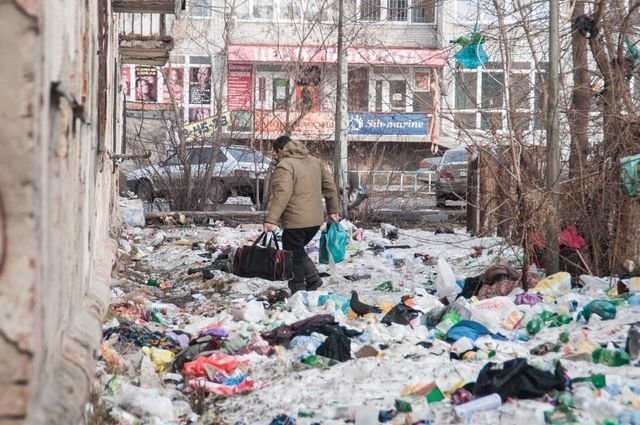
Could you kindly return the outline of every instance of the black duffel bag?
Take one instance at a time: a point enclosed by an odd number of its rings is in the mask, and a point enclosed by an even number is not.
[[[280,249],[279,243],[276,234],[272,232],[272,236],[267,242],[268,236],[267,232],[263,232],[252,245],[239,248],[236,251],[234,259],[234,274],[241,277],[256,277],[273,281],[289,280],[293,278],[292,252]]]

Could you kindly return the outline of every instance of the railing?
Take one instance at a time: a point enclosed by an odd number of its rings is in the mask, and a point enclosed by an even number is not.
[[[427,172],[409,171],[394,171],[370,170],[368,171],[350,171],[349,174],[357,174],[358,178],[358,185],[365,184],[369,192],[398,192],[403,193],[407,192],[427,195],[431,195],[435,194],[435,172],[431,171]]]
[[[124,16],[122,28],[122,34],[146,37],[158,36],[162,37],[166,36],[170,33],[170,29],[175,17],[172,15],[145,13],[125,13]]]

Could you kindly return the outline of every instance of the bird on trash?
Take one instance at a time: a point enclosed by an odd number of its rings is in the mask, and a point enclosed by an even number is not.
[[[350,302],[350,308],[358,317],[363,316],[369,313],[380,313],[383,311],[379,307],[375,306],[368,305],[364,303],[359,300],[357,292],[354,290],[350,293],[352,294]]]

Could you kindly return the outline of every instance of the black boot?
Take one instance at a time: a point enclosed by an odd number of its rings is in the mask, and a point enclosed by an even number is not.
[[[323,285],[323,281],[320,277],[315,265],[311,259],[307,257],[304,261],[303,265],[304,265],[305,274],[306,290],[311,291],[319,289]]]

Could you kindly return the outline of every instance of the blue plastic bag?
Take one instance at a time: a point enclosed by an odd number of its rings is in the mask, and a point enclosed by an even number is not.
[[[480,337],[486,335],[490,335],[493,339],[503,340],[507,339],[501,335],[493,333],[483,325],[477,322],[468,320],[462,320],[453,326],[447,331],[446,338],[447,341],[454,341],[454,342],[463,337],[467,337],[474,341]]]
[[[343,261],[346,253],[348,236],[346,231],[339,223],[329,222],[326,227],[326,229],[322,231],[320,241],[319,261],[321,264],[338,263]]]
[[[465,46],[458,52],[454,56],[457,61],[465,68],[470,69],[475,69],[479,66],[486,64],[489,58],[482,45],[478,43],[473,43]]]

